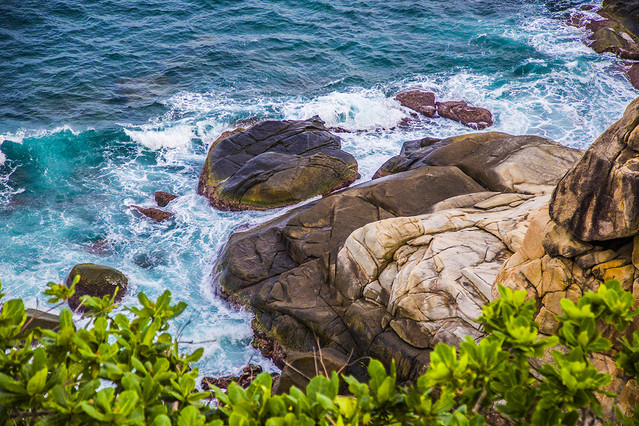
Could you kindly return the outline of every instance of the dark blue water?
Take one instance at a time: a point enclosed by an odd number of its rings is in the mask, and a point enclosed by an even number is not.
[[[449,120],[432,120],[410,130],[392,129],[410,113],[391,98],[399,90],[418,87],[436,92],[441,100],[461,99],[491,109],[497,122],[491,130],[544,136],[583,149],[611,124],[637,94],[623,77],[621,65],[612,56],[595,54],[581,42],[585,34],[563,22],[583,1],[464,0],[394,1],[203,1],[108,1],[96,2],[9,0],[0,3],[0,279],[10,296],[25,297],[33,305],[47,280],[62,281],[75,263],[92,262],[118,267],[130,278],[131,294],[124,302],[133,303],[138,290],[157,297],[166,287],[191,306],[182,321],[191,320],[184,340],[207,341],[204,373],[232,373],[250,360],[268,365],[250,346],[249,315],[232,310],[212,293],[210,273],[218,251],[234,228],[258,224],[280,212],[227,213],[215,211],[194,191],[209,144],[239,120],[259,118],[304,118],[318,114],[330,125],[363,132],[343,134],[343,147],[357,157],[364,181],[409,139],[467,133],[471,130]],[[130,211],[129,204],[152,206],[152,193],[160,189],[180,195],[168,208],[176,218],[162,224],[151,223]]]

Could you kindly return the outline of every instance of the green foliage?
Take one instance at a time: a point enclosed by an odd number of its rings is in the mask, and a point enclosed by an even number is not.
[[[169,322],[185,310],[185,303],[172,304],[168,290],[154,302],[141,293],[138,297],[141,307],[127,308],[133,320],[121,313],[114,315],[113,298],[86,298],[83,303],[88,309],[89,322],[82,327],[75,325],[70,309],[62,309],[59,328],[54,331],[36,329],[28,332],[22,300],[5,301],[0,312],[0,421],[5,424],[114,424],[271,426],[308,425],[485,425],[485,415],[500,415],[516,425],[574,425],[602,419],[604,414],[598,395],[615,398],[615,394],[605,391],[612,377],[596,370],[592,362],[594,355],[605,353],[614,355],[618,366],[629,378],[639,379],[639,331],[634,332],[632,342],[625,338],[616,343],[621,350],[611,351],[612,343],[600,331],[608,328],[625,329],[639,312],[632,309],[635,299],[615,281],[609,281],[594,292],[587,293],[576,303],[563,299],[558,336],[540,337],[534,301],[526,300],[526,292],[499,287],[500,298],[484,307],[479,321],[489,335],[477,343],[469,337],[457,347],[440,344],[433,349],[428,370],[410,386],[398,386],[394,363],[388,370],[378,361],[371,360],[368,366],[369,382],[363,383],[349,376],[314,377],[304,391],[293,387],[288,394],[272,395],[272,376],[262,372],[246,390],[233,382],[225,392],[218,388],[213,388],[218,405],[213,409],[201,402],[209,393],[196,391],[197,368],[190,365],[202,356],[202,348],[191,354],[180,354],[177,343],[168,332]],[[73,293],[73,288],[51,284],[45,293],[52,303],[64,303]],[[616,423],[638,426],[639,410],[629,417],[617,410]],[[533,368],[549,350],[555,363]],[[348,386],[348,395],[338,393],[342,379]]]
[[[121,313],[113,316],[113,297],[85,297],[83,302],[89,321],[79,328],[74,321],[72,313],[68,308],[62,308],[59,319],[59,326],[56,330],[26,329],[27,317],[22,300],[5,300],[0,313],[0,424],[112,424],[116,425],[177,424],[191,425],[220,424],[212,421],[212,411],[200,401],[210,393],[194,391],[198,370],[190,365],[202,356],[201,348],[192,354],[180,354],[177,343],[167,331],[170,320],[180,314],[187,306],[183,303],[171,304],[171,294],[167,291],[153,303],[142,294],[138,295],[142,308],[129,308],[133,320]],[[45,293],[51,303],[63,303],[73,295],[75,288],[50,283]]]

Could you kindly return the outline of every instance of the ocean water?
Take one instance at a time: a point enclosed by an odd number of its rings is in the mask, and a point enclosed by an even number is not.
[[[493,111],[496,131],[544,136],[571,147],[585,148],[618,117],[637,94],[623,76],[622,65],[611,55],[597,55],[581,42],[587,34],[564,23],[585,1],[499,0],[423,0],[419,1],[337,0],[168,0],[80,2],[65,0],[7,0],[0,3],[0,279],[9,297],[24,297],[32,307],[45,304],[41,293],[47,281],[63,282],[74,264],[92,262],[117,267],[129,277],[130,291],[123,304],[133,304],[138,290],[156,298],[166,288],[190,306],[174,329],[185,327],[180,338],[188,349],[205,345],[205,356],[199,364],[204,374],[237,373],[248,361],[275,368],[251,347],[250,314],[232,309],[212,291],[212,268],[220,248],[235,229],[255,226],[283,212],[220,212],[195,193],[198,179],[208,148],[221,132],[250,119],[300,119],[319,114],[327,123],[353,132],[340,134],[344,148],[357,158],[364,181],[388,158],[398,153],[403,141],[429,136],[444,137],[473,131],[446,119],[426,119],[411,129],[399,128],[398,123],[410,113],[392,98],[399,89],[420,88],[434,91],[441,100],[461,99]],[[128,207],[132,204],[151,207],[156,189],[181,196],[167,207],[175,219],[159,224],[141,217]]]

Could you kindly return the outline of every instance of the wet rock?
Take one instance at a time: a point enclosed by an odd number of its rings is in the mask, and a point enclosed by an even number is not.
[[[233,381],[246,390],[256,377],[259,374],[263,372],[262,366],[250,364],[243,369],[242,373],[238,376],[225,376],[217,378],[211,377],[204,377],[201,382],[203,390],[212,390],[212,387],[215,386],[221,389],[226,390]],[[277,373],[271,373],[274,382],[278,380],[280,375]]]
[[[427,117],[434,117],[436,112],[435,95],[434,93],[420,90],[411,90],[399,93],[394,97],[401,105],[411,109]]]
[[[244,131],[237,131],[225,137],[221,137],[211,146],[199,181],[198,192],[207,197],[214,207],[227,210],[266,209],[294,204],[312,197],[326,194],[349,185],[359,177],[356,160],[351,155],[341,150],[340,138],[328,132],[319,116],[308,120],[296,121],[264,121]]]
[[[252,346],[259,350],[262,355],[273,362],[280,370],[284,368],[286,359],[286,353],[279,342],[273,337],[268,335],[268,334],[256,321],[252,321],[252,326],[254,337],[253,336]]]
[[[81,297],[86,295],[98,297],[111,296],[115,294],[115,303],[119,302],[125,294],[128,286],[128,281],[125,275],[116,269],[106,266],[89,263],[75,265],[66,280],[66,285],[70,288],[76,275],[80,275],[80,279],[76,285],[75,289],[75,293],[68,301],[70,307],[74,310],[79,307]],[[79,311],[83,311],[82,307]]]
[[[437,113],[442,117],[451,119],[476,130],[480,130],[489,127],[493,125],[493,117],[491,112],[484,108],[470,106],[464,101],[450,101],[446,102],[437,102]]]
[[[626,75],[633,86],[634,88],[639,90],[639,63],[628,64],[628,67],[625,68],[625,71]]]
[[[554,221],[582,241],[602,241],[636,235],[639,231],[639,204],[635,200],[639,191],[639,98],[628,106],[622,118],[605,131],[590,147],[579,162],[562,178],[554,192],[550,207],[550,215]]]
[[[526,192],[531,193],[550,192],[558,181],[566,172],[582,155],[582,151],[565,147],[555,142],[536,136],[514,136],[497,132],[486,132],[459,136],[438,140],[429,138],[420,143],[420,148],[416,149],[415,142],[407,142],[402,154],[389,159],[375,174],[375,178],[427,166],[455,165],[490,191]]]
[[[608,52],[625,59],[639,60],[639,5],[636,0],[606,0],[597,12],[601,18],[594,17],[590,14],[578,13],[573,15],[567,23],[574,26],[583,27],[590,32],[586,41],[589,46],[598,53]]]
[[[173,217],[173,214],[156,208],[146,208],[135,205],[129,206],[145,216],[157,222],[161,222],[169,219]]]
[[[86,246],[86,251],[89,253],[102,256],[110,254],[113,250],[113,246],[110,240],[104,238],[89,242]]]
[[[179,197],[176,197],[178,196],[166,192],[160,191],[156,191],[154,194],[154,198],[156,202],[159,207],[166,207],[169,203],[170,202]]]

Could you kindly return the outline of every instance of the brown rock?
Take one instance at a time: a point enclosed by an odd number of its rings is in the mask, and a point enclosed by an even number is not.
[[[631,63],[633,64],[629,64],[629,66],[625,68],[625,71],[626,75],[634,88],[639,90],[639,63]]]
[[[226,210],[239,210],[254,209],[261,210],[295,204],[318,195],[323,195],[347,186],[359,177],[356,161],[352,155],[342,150],[340,138],[329,132],[320,118],[316,116],[308,120],[264,121],[244,131],[235,131],[227,136],[222,136],[211,146],[198,183],[198,193],[207,197],[212,206]]]
[[[115,303],[119,302],[125,294],[128,286],[128,281],[126,277],[123,273],[113,268],[106,266],[87,263],[74,266],[67,278],[66,285],[70,288],[76,276],[81,276],[75,287],[75,294],[69,299],[68,303],[71,308],[75,310],[80,306],[80,299],[85,295],[98,297],[111,296],[115,295]],[[85,311],[81,306],[79,311]]]
[[[434,117],[436,110],[435,97],[435,93],[419,90],[412,90],[399,93],[394,97],[401,105],[417,111],[427,117]]]
[[[169,204],[168,203],[177,198],[179,198],[177,196],[166,192],[160,191],[156,191],[154,194],[154,198],[156,202],[159,207],[164,207]]]
[[[255,314],[261,325],[288,349],[303,352],[311,351],[319,341],[321,347],[333,347],[348,355],[354,349],[353,357],[368,354],[368,347],[374,334],[363,334],[355,339],[346,324],[355,324],[355,320],[347,320],[347,306],[343,306],[330,285],[334,275],[336,255],[346,239],[353,231],[373,221],[398,216],[409,216],[426,213],[430,206],[451,196],[482,191],[482,187],[455,167],[424,167],[415,170],[390,176],[353,187],[291,211],[281,217],[250,231],[232,235],[220,257],[217,265],[219,282],[226,291],[245,303]],[[379,317],[360,317],[360,322],[371,321],[370,327],[362,325],[366,330],[379,329]]]
[[[446,102],[437,102],[437,113],[442,117],[451,119],[474,129],[479,130],[489,127],[493,125],[493,117],[491,112],[484,108],[470,106],[464,101],[450,101]]]
[[[497,132],[475,133],[427,142],[421,149],[406,151],[406,154],[394,157],[385,163],[375,175],[387,175],[426,166],[457,166],[465,173],[491,191],[520,192],[533,193],[550,192],[565,173],[582,156],[582,151],[565,147],[555,142],[535,136],[514,136]]]
[[[157,222],[161,222],[171,218],[174,214],[155,208],[145,208],[134,205],[129,206],[142,214]]]
[[[635,202],[636,195],[639,191],[639,128],[639,98],[628,106],[622,118],[608,129],[591,145],[582,158],[561,180],[554,191],[550,206],[550,214],[554,221],[583,241],[602,241],[631,236],[639,234],[639,203]]]

